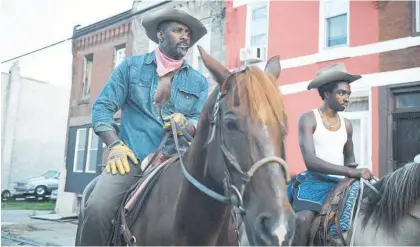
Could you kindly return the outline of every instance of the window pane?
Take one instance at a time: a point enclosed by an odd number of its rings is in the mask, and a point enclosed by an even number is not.
[[[251,31],[251,36],[259,34],[266,34],[268,25],[267,18],[267,5],[261,7],[253,9],[252,12],[251,24],[251,28],[250,33]]]
[[[97,159],[98,151],[96,150],[91,150],[90,152],[89,163],[86,169],[86,171],[88,171],[95,172],[96,170],[97,163]]]
[[[403,93],[395,95],[396,101],[396,107],[399,108],[403,108],[420,107],[420,91],[414,91],[416,92]]]
[[[98,149],[98,145],[99,137],[94,133],[92,129],[91,130],[92,134],[91,135],[91,144],[90,149],[94,149],[96,150]]]
[[[346,14],[334,17],[332,17],[327,19],[327,45],[328,47],[346,44],[347,42],[347,14]]]
[[[77,148],[78,150],[82,150],[86,149],[86,139],[87,129],[79,129],[78,132],[78,139]]]
[[[361,123],[360,119],[350,119],[350,121],[352,124],[353,129],[353,133],[352,140],[353,138],[354,151],[356,162],[357,163],[362,166],[361,161],[361,157],[360,146],[362,145],[361,138]]]
[[[255,20],[263,19],[265,20],[267,16],[267,5],[257,8],[253,9],[252,14],[252,21],[257,21]]]
[[[81,151],[77,151],[77,158],[75,168],[75,170],[79,171],[83,171],[84,162],[85,156],[85,151],[83,150]]]
[[[251,36],[251,46],[265,46],[267,43],[267,35],[265,34],[259,34],[261,35],[257,35]]]
[[[358,98],[350,99],[350,103],[347,109],[346,108],[346,112],[353,112],[364,111],[368,111],[369,109],[369,104],[367,96],[362,98]]]

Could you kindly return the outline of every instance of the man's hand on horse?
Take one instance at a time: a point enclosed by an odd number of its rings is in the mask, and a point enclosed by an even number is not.
[[[186,126],[187,120],[185,116],[183,114],[179,113],[174,113],[164,118],[164,130],[167,131],[171,131],[171,125],[170,120],[173,119],[175,123],[177,123],[180,127],[184,128]],[[178,136],[183,134],[179,131],[177,131]]]
[[[125,144],[121,142],[121,143],[111,147],[110,150],[107,161],[106,169],[108,173],[112,172],[112,174],[116,174],[118,170],[118,172],[123,175],[130,172],[130,167],[128,161],[128,157],[134,164],[138,165],[138,161],[134,154]]]
[[[358,178],[362,178],[366,180],[372,180],[374,176],[372,172],[369,169],[365,168],[360,168],[356,169],[352,169],[351,176],[349,177]]]

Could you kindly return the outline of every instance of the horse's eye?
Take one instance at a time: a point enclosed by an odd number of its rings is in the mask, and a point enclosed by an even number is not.
[[[228,121],[227,120],[226,125],[229,130],[237,130],[237,126],[235,121]]]

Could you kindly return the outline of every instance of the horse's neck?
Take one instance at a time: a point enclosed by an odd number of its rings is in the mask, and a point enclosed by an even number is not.
[[[222,203],[217,201],[201,191],[200,191],[189,181],[185,177],[181,185],[182,186],[177,206],[174,228],[175,234],[172,236],[179,236],[178,239],[174,240],[176,244],[183,245],[214,245],[216,241],[224,222],[224,219],[229,216],[228,206]],[[188,172],[201,183],[210,189],[214,190],[217,185],[210,177],[205,175],[205,165],[207,158],[207,153],[203,146],[206,138],[202,136],[197,136],[197,138],[184,156],[183,161]]]

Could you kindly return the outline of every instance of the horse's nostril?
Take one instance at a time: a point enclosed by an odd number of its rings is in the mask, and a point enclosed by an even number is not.
[[[258,234],[262,241],[264,241],[267,245],[271,245],[272,243],[272,237],[270,223],[270,217],[267,215],[265,214],[261,214],[263,215],[258,216],[256,222],[255,228]]]

